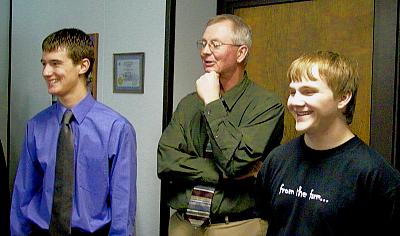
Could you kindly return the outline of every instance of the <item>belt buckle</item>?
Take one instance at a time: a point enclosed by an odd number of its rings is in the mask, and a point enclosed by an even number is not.
[[[224,216],[224,221],[222,222],[215,222],[218,223],[222,223],[229,224],[230,223],[229,218],[229,216],[227,215]],[[211,219],[211,216],[208,221],[208,224],[212,224],[213,223]],[[206,223],[203,225],[208,225]]]

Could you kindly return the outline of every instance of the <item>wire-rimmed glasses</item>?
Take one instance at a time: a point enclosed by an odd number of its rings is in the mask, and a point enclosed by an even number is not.
[[[209,49],[212,51],[220,49],[221,47],[225,45],[236,46],[242,46],[240,45],[227,43],[223,43],[219,41],[215,40],[208,41],[204,40],[200,40],[196,41],[197,48],[200,50],[203,50],[208,44]]]

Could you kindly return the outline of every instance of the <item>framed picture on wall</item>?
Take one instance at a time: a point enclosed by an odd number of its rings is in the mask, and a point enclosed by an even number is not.
[[[144,93],[144,52],[135,52],[133,53],[117,53],[113,55],[114,66],[113,67],[113,93]]]

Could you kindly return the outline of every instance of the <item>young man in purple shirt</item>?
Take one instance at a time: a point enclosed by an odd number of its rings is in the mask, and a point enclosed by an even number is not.
[[[74,154],[72,206],[72,211],[69,228],[73,235],[134,235],[134,229],[136,206],[136,140],[134,128],[125,118],[108,107],[94,100],[87,86],[87,80],[94,62],[93,44],[89,36],[80,30],[76,29],[63,29],[49,35],[42,43],[42,74],[48,89],[48,93],[57,96],[58,102],[42,111],[28,121],[23,145],[13,191],[11,213],[11,235],[48,235],[52,216],[53,196],[54,192],[57,143],[62,118],[66,110],[71,110],[73,114],[71,124],[74,143]]]

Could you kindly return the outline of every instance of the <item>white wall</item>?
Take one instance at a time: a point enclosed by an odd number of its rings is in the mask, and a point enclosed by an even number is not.
[[[114,1],[104,0],[106,4],[106,25],[104,50],[107,52],[104,57],[104,76],[102,90],[104,102],[119,111],[131,120],[135,127],[137,135],[138,147],[138,196],[136,226],[137,236],[158,235],[159,227],[160,182],[157,177],[156,149],[162,128],[162,110],[164,66],[165,16],[165,1],[159,0],[134,0]],[[120,53],[123,52],[145,52],[145,63],[144,94],[112,94],[112,53]]]
[[[113,108],[128,118],[136,128],[138,145],[138,193],[136,231],[138,235],[149,236],[158,235],[159,227],[159,194],[160,185],[156,175],[156,152],[158,140],[161,134],[162,126],[162,94],[164,63],[164,47],[165,1],[159,0],[116,0],[112,1],[102,0],[80,0],[58,1],[38,0],[34,1],[26,0],[13,0],[11,71],[12,80],[11,111],[11,175],[13,179],[23,138],[26,121],[41,110],[50,105],[51,101],[41,77],[41,42],[49,34],[64,27],[77,27],[88,33],[99,32],[98,91],[97,96],[98,100]],[[123,52],[145,52],[145,94],[112,94],[112,62],[113,54]],[[2,78],[0,87],[4,87]]]
[[[201,39],[204,27],[209,18],[216,15],[217,4],[217,0],[176,0],[176,7],[175,49],[174,82],[174,92],[173,96],[174,108],[175,109],[180,99],[189,93],[195,91],[195,82],[204,72],[202,67],[198,50],[196,46],[196,41]]]
[[[8,0],[0,0],[0,46],[0,138],[2,142],[4,152],[7,157],[6,143],[7,145],[7,123],[8,101],[8,78],[9,56],[8,52],[9,48],[9,35],[10,1]]]

